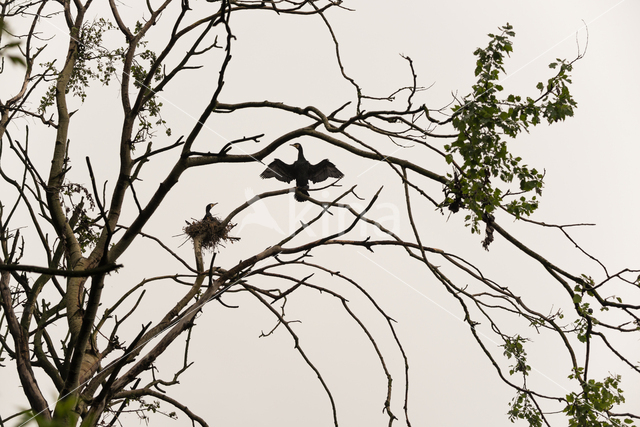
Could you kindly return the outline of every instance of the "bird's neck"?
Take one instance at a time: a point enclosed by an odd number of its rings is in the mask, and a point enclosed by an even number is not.
[[[302,147],[298,148],[298,160],[302,160],[306,159],[304,157],[302,148],[300,148]]]

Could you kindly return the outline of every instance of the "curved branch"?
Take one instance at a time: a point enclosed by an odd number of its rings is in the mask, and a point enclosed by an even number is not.
[[[278,318],[280,323],[285,327],[294,340],[294,347],[300,354],[305,361],[305,362],[316,374],[330,401],[334,423],[335,426],[338,427],[338,422],[336,406],[333,396],[328,386],[317,367],[313,363],[306,354],[300,345],[298,336],[289,325],[289,322],[284,319],[280,313],[270,304],[258,293],[250,287],[244,287],[255,297],[270,311]]]
[[[194,413],[185,405],[163,393],[153,390],[144,388],[146,389],[129,390],[120,392],[113,397],[117,399],[131,399],[146,396],[150,396],[166,402],[172,405],[187,415],[192,421],[198,423],[204,427],[208,427],[208,425],[204,419]]]

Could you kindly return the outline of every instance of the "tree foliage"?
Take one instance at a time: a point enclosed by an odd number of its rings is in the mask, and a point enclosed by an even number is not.
[[[414,80],[387,97],[370,96],[350,74],[327,12],[352,13],[341,1],[149,0],[138,17],[121,2],[10,0],[3,3],[2,35],[16,28],[12,41],[0,46],[1,55],[22,66],[11,71],[13,86],[3,84],[0,105],[2,199],[0,205],[0,299],[2,310],[0,337],[0,369],[16,371],[28,410],[21,414],[0,413],[0,425],[20,418],[44,426],[113,426],[127,411],[144,418],[159,412],[176,419],[178,410],[200,426],[216,425],[215,415],[194,413],[187,403],[166,393],[191,366],[189,347],[197,316],[232,291],[258,302],[276,319],[275,329],[286,331],[327,396],[326,405],[336,427],[341,417],[331,385],[304,346],[284,309],[289,297],[305,289],[335,298],[370,342],[387,381],[383,411],[388,424],[410,424],[410,357],[398,336],[393,318],[362,282],[340,271],[340,266],[311,258],[325,248],[345,250],[345,261],[358,249],[394,248],[399,259],[411,259],[455,301],[473,339],[494,368],[498,377],[515,392],[507,413],[509,420],[525,420],[531,426],[553,425],[552,414],[563,412],[571,426],[614,426],[634,424],[640,414],[617,411],[625,401],[620,374],[594,379],[589,370],[594,340],[613,359],[628,367],[631,377],[640,373],[636,358],[617,344],[618,335],[637,340],[640,306],[626,299],[640,288],[636,270],[624,269],[613,274],[576,244],[577,249],[603,270],[598,279],[553,263],[510,234],[502,224],[515,220],[558,230],[573,244],[568,229],[576,224],[554,225],[533,221],[544,186],[544,174],[509,150],[514,138],[542,123],[552,124],[572,117],[577,104],[569,90],[575,60],[557,59],[550,64],[546,83],[533,84],[530,95],[504,94],[505,64],[513,50],[514,29],[508,23],[489,36],[487,46],[476,50],[475,82],[466,96],[455,97],[449,107],[429,106],[418,100],[422,91],[412,59],[404,58]],[[186,221],[194,261],[181,257],[171,243],[147,232],[189,170],[240,168],[261,161],[289,142],[301,138],[386,170],[395,194],[402,194],[402,215],[410,231],[398,234],[384,226],[371,211],[385,196],[381,188],[364,196],[355,185],[324,201],[312,190],[313,218],[304,220],[289,236],[273,238],[266,249],[254,242],[255,236],[233,235],[235,222],[261,201],[288,201],[291,188],[252,196],[220,218]],[[293,105],[278,100],[240,99],[227,87],[236,39],[235,17],[244,14],[273,14],[279,18],[318,19],[326,26],[340,77],[352,88],[352,98],[328,111],[313,105]],[[547,315],[537,310],[520,296],[517,283],[497,283],[452,248],[432,248],[422,228],[428,205],[442,215],[462,215],[473,233],[486,233],[481,245],[489,251],[496,234],[547,272],[546,280],[564,296]],[[556,357],[569,362],[572,390],[562,396],[530,385],[529,331],[511,332],[513,320],[525,321],[535,333],[549,334],[563,344]],[[96,129],[119,129],[104,148],[117,158],[117,164],[105,166],[91,142],[74,133],[85,124],[74,114],[88,108],[100,85],[116,89],[120,110],[107,115],[94,111]],[[284,129],[275,135],[257,132],[248,136],[239,131],[222,145],[206,144],[205,125],[217,119],[233,120],[247,113],[280,113]],[[181,267],[169,276],[153,270],[137,284],[120,283],[124,257],[141,258],[133,243],[144,239],[152,242]],[[358,311],[335,283],[360,293],[384,323],[402,357],[404,377],[398,382],[372,320]],[[204,101],[196,121],[185,131],[181,120],[168,118],[161,93],[174,90],[195,92]],[[144,314],[145,322],[139,329],[133,320],[156,282],[176,284],[164,313]],[[169,349],[183,346],[184,362],[169,379],[155,376],[157,359]],[[216,255],[240,239],[251,251],[241,261],[216,261]],[[317,237],[304,232],[325,220],[335,228]],[[211,81],[193,80],[189,74],[204,70]],[[112,183],[94,170],[98,164],[115,178]],[[312,277],[323,272],[332,277],[328,285]],[[366,238],[353,232],[361,224],[368,226]],[[344,226],[332,219],[339,214],[350,218]],[[55,389],[55,402],[45,398],[48,387]],[[49,35],[51,28],[64,28],[64,34]],[[42,140],[50,143],[51,153],[40,148]],[[89,178],[86,186],[71,169]],[[338,192],[338,182],[327,187]]]

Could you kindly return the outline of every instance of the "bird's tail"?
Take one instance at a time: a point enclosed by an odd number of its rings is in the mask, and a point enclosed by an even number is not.
[[[302,197],[302,195],[307,196],[309,196],[308,190],[297,187],[295,191],[294,196],[295,200],[299,202],[304,202],[306,199]]]

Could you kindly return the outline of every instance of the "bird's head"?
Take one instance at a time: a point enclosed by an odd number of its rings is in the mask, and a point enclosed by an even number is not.
[[[212,208],[216,205],[218,204],[216,203],[209,203],[206,207],[206,212],[209,212],[211,209]]]
[[[296,149],[301,150],[302,148],[302,146],[298,143],[294,143],[290,145],[296,148]]]

